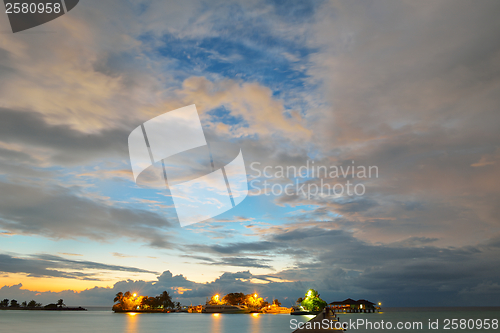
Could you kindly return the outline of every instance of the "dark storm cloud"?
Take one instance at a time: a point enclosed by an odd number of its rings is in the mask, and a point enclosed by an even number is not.
[[[424,287],[427,296],[433,299],[434,304],[449,305],[450,299],[459,300],[458,292],[472,285],[479,285],[496,280],[497,269],[489,266],[498,267],[499,261],[495,257],[498,253],[498,249],[494,248],[495,242],[474,246],[452,247],[441,247],[431,246],[439,239],[435,238],[414,236],[391,244],[370,244],[355,237],[353,233],[342,230],[323,229],[321,223],[317,222],[313,227],[302,227],[292,224],[278,228],[274,227],[270,233],[264,229],[259,232],[268,240],[251,243],[231,243],[222,252],[219,247],[205,247],[211,252],[222,256],[222,260],[227,260],[224,255],[250,251],[267,255],[266,260],[272,253],[282,259],[287,256],[296,262],[293,267],[276,274],[284,279],[297,280],[319,289],[329,297],[334,297],[339,292],[347,298],[354,295],[369,298],[378,298],[385,294],[385,300],[395,305],[405,304],[396,294],[403,292],[410,298],[414,297],[422,305],[429,304],[418,296]],[[220,260],[216,257],[198,258],[209,263],[216,263]],[[300,254],[296,255],[291,251],[279,251],[279,249],[300,249]],[[488,301],[493,303],[494,297],[489,295]],[[455,295],[449,295],[454,289]]]
[[[473,246],[442,248],[430,246],[435,240],[412,238],[396,244],[370,244],[355,238],[353,234],[342,230],[329,230],[316,227],[289,229],[278,231],[268,237],[273,239],[274,247],[287,246],[304,250],[308,254],[295,258],[294,266],[276,274],[261,276],[252,274],[248,271],[233,273],[226,272],[213,282],[207,283],[197,283],[190,281],[181,275],[174,275],[168,271],[159,276],[157,281],[121,281],[115,284],[113,288],[96,288],[82,292],[75,299],[92,299],[101,304],[109,303],[114,294],[119,291],[140,290],[141,294],[152,295],[158,294],[163,290],[170,290],[179,301],[202,302],[205,298],[217,293],[241,292],[250,293],[257,292],[265,296],[294,300],[299,297],[309,288],[319,289],[324,299],[331,301],[351,297],[364,298],[376,301],[383,300],[386,306],[400,306],[406,304],[404,299],[412,299],[412,305],[451,305],[466,301],[473,305],[495,304],[495,299],[499,296],[497,288],[500,263],[499,249],[494,242]],[[221,262],[237,266],[240,262],[251,267],[254,262],[252,258],[236,257],[210,257],[185,255],[215,265]],[[268,282],[267,284],[257,284],[250,282],[253,278]],[[50,260],[53,256],[39,256],[44,260]],[[22,292],[12,286],[13,294]],[[66,261],[62,264],[74,265],[72,260]],[[294,282],[283,282],[290,279]]]
[[[60,263],[68,267],[86,269],[110,270],[128,272],[146,273],[159,274],[158,272],[150,271],[137,268],[124,266],[103,264],[98,262],[79,260],[72,260],[66,259],[62,257],[48,254],[39,254],[37,255],[32,255],[32,257],[43,261],[50,262]]]
[[[248,252],[254,252],[269,251],[277,248],[279,245],[275,243],[266,241],[250,243],[245,242],[237,243],[230,243],[223,245],[217,245],[219,244],[211,245],[195,245],[191,246],[201,251],[208,251],[212,253],[225,254],[232,254]]]
[[[57,256],[45,254],[33,255],[25,257],[14,256],[6,254],[0,254],[0,272],[9,273],[21,273],[26,274],[31,277],[57,277],[73,279],[92,280],[99,280],[95,273],[91,273],[86,270],[93,269],[104,271],[114,271],[159,274],[157,273],[137,268],[124,266],[110,265],[89,261],[70,260]]]
[[[64,164],[73,164],[97,157],[114,157],[127,154],[127,140],[130,130],[124,129],[117,129],[103,130],[97,133],[89,134],[72,129],[69,125],[52,125],[47,122],[42,114],[35,112],[15,110],[0,108],[0,141],[7,143],[11,143],[22,144],[30,146],[47,148],[54,152],[51,158],[53,162]],[[13,154],[12,152],[1,151],[0,154],[4,153]]]
[[[414,247],[424,245],[428,245],[437,241],[438,241],[438,238],[419,237],[413,236],[415,237],[410,237],[404,240],[390,244],[391,246],[410,247]]]
[[[364,3],[331,2],[318,12],[313,37],[308,39],[308,45],[319,47],[322,51],[311,56],[310,74],[323,83],[324,95],[331,105],[321,115],[310,116],[317,121],[315,135],[326,156],[322,164],[344,164],[354,159],[357,165],[377,165],[381,178],[359,181],[366,185],[366,196],[378,205],[351,210],[341,202],[322,198],[307,200],[299,196],[279,198],[278,204],[318,204],[355,222],[365,223],[357,235],[365,240],[392,242],[417,235],[437,239],[440,245],[476,243],[490,237],[491,226],[498,226],[498,201],[500,197],[500,163],[498,127],[500,123],[498,108],[500,104],[500,43],[497,35],[500,25],[494,13],[500,9],[498,1],[486,1],[481,4],[449,1],[416,3],[384,1],[375,6]]]
[[[213,247],[205,246],[203,251],[215,254],[209,257],[194,255],[190,256],[208,264],[216,264],[223,262],[233,265],[228,259],[241,260],[241,253],[248,253],[247,258],[251,259],[251,253],[263,255],[265,259],[292,260],[292,266],[274,275],[287,280],[299,281],[302,288],[316,287],[326,298],[337,299],[355,296],[359,298],[376,299],[383,298],[387,305],[400,306],[406,304],[400,295],[416,301],[412,305],[452,305],[463,301],[466,296],[469,303],[481,304],[480,299],[487,300],[488,304],[495,304],[496,297],[500,296],[495,290],[495,286],[499,281],[500,254],[497,240],[480,243],[474,246],[448,247],[436,247],[437,238],[412,236],[397,242],[385,244],[381,243],[373,244],[357,238],[353,232],[329,228],[335,227],[335,223],[318,222],[309,224],[291,223],[284,226],[264,228],[257,230],[264,240],[251,243],[231,243],[221,252],[221,246]],[[291,283],[287,285],[292,295],[300,294]],[[299,254],[289,250],[299,250]],[[245,263],[251,268],[253,263]],[[234,255],[233,259],[227,255]]]
[[[214,265],[231,266],[240,267],[263,268],[267,268],[272,269],[272,266],[268,264],[271,260],[260,258],[260,259],[244,257],[227,257],[222,259],[218,262],[214,263],[210,263],[210,265]]]
[[[102,241],[124,237],[128,237],[148,243],[151,247],[166,248],[171,247],[166,230],[171,229],[172,225],[167,219],[153,212],[142,210],[137,210],[116,206],[112,206],[101,200],[88,198],[77,188],[66,188],[59,186],[48,186],[44,188],[22,184],[16,184],[0,182],[0,193],[9,193],[0,200],[0,228],[15,233],[29,235],[41,235],[53,238],[68,238],[85,237],[93,240]]]
[[[8,149],[2,148],[0,146],[0,158],[10,160],[22,162],[32,162],[34,161],[32,157],[30,155],[23,152]]]
[[[436,239],[414,237],[394,244],[369,244],[355,238],[351,233],[335,230],[331,231],[312,228],[308,230],[300,229],[292,232],[284,231],[281,236],[273,236],[277,240],[281,239],[291,242],[292,247],[307,249],[313,259],[307,261],[297,260],[295,268],[277,274],[283,278],[312,279],[320,289],[322,285],[325,295],[333,295],[333,290],[341,291],[346,297],[350,294],[383,296],[395,305],[405,304],[397,295],[400,291],[424,305],[426,301],[414,296],[423,292],[437,304],[448,305],[459,299],[458,293],[466,288],[491,282],[498,282],[498,277],[500,265],[498,248],[491,248],[489,243],[473,246],[442,248],[428,245],[436,241]],[[332,268],[343,272],[343,276],[331,273]],[[496,296],[491,294],[487,298],[492,305]],[[474,298],[469,294],[468,302],[473,302]],[[297,237],[302,233],[304,238]],[[445,293],[453,293],[452,297]]]
[[[201,261],[202,264],[209,265],[231,266],[238,267],[268,268],[272,270],[272,266],[268,264],[271,260],[263,258],[255,259],[257,258],[241,257],[223,257],[217,260],[213,258],[200,256],[185,256]]]

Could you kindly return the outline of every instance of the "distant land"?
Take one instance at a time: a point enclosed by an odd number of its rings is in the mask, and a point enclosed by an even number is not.
[[[0,302],[0,310],[32,310],[55,311],[86,311],[88,310],[80,306],[76,307],[67,307],[64,303],[63,299],[59,299],[56,303],[51,303],[44,306],[40,303],[36,302],[34,299],[29,302],[24,301],[20,305],[17,300],[14,300],[5,299]]]
[[[79,306],[80,307],[74,307],[54,308],[30,308],[18,307],[14,308],[12,307],[4,308],[0,308],[0,310],[25,310],[44,311],[87,311],[87,309]]]

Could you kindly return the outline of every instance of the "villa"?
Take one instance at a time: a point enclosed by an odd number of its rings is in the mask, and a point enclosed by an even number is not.
[[[354,313],[372,313],[377,312],[380,308],[374,303],[363,299],[357,300],[358,301],[349,298],[343,301],[338,301],[329,303],[330,307],[333,312]]]

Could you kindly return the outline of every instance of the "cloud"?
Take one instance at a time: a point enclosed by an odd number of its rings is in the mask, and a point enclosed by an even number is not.
[[[0,96],[2,103],[0,110],[0,193],[6,193],[0,203],[1,236],[18,234],[70,239],[82,237],[101,242],[129,237],[157,248],[173,248],[183,237],[174,238],[171,222],[152,210],[138,210],[125,205],[118,194],[106,199],[99,194],[110,179],[131,177],[126,165],[126,138],[131,129],[154,116],[194,102],[199,107],[209,141],[225,140],[240,144],[247,161],[258,161],[265,165],[303,165],[309,158],[325,165],[378,165],[379,179],[362,180],[368,191],[363,198],[291,195],[274,198],[252,198],[239,220],[259,219],[276,225],[256,224],[248,232],[259,240],[250,243],[237,229],[215,228],[195,229],[197,246],[188,247],[191,258],[202,262],[206,270],[228,266],[267,269],[281,265],[284,270],[272,275],[291,282],[269,283],[259,289],[280,297],[300,297],[310,285],[330,299],[386,297],[391,305],[415,305],[498,304],[498,241],[500,170],[498,166],[499,83],[500,61],[498,2],[466,3],[444,2],[381,2],[377,4],[342,2],[284,5],[259,2],[211,3],[210,9],[196,1],[172,3],[127,3],[111,0],[105,4],[95,1],[44,27],[58,32],[58,39],[42,34],[0,35]],[[112,288],[94,288],[81,293],[70,291],[56,294],[80,304],[108,304],[116,292],[141,288],[151,296],[165,288],[178,294],[176,288],[191,288],[181,296],[203,299],[219,289],[227,292],[256,289],[251,279],[264,278],[247,272],[225,273],[211,283],[197,283],[167,271],[155,281],[121,281]],[[68,278],[89,278],[83,269],[70,272],[38,265],[32,258],[7,258],[9,265],[24,265],[36,274],[67,274]],[[51,265],[83,267],[82,263],[44,257],[36,259]],[[33,295],[18,285],[0,290],[7,295]],[[40,295],[54,301],[56,293]],[[320,179],[307,179],[307,184],[318,184]],[[96,186],[94,194],[82,189]],[[193,169],[199,167],[193,162],[186,165]],[[226,216],[220,222],[236,220]]]
[[[111,254],[115,257],[122,258],[130,258],[135,257],[137,256],[124,254],[122,253],[114,252]]]
[[[183,82],[182,90],[178,93],[184,96],[185,104],[196,103],[198,110],[203,113],[224,106],[232,117],[241,117],[242,121],[235,125],[229,125],[219,122],[212,124],[212,130],[235,137],[259,135],[262,140],[278,132],[289,140],[308,139],[312,133],[306,128],[303,120],[297,112],[285,110],[283,103],[275,99],[270,89],[257,83],[238,82],[233,80],[223,80],[212,82],[203,77],[191,77]]]
[[[499,141],[495,125],[500,122],[497,106],[500,102],[498,89],[500,45],[494,33],[500,24],[491,15],[499,3],[489,2],[481,6],[460,5],[451,12],[449,3],[427,4],[418,8],[406,1],[395,6],[383,3],[375,11],[363,4],[345,4],[338,2],[327,2],[314,12],[314,25],[308,26],[307,45],[318,50],[308,55],[307,71],[310,83],[317,83],[325,103],[318,107],[307,109],[307,128],[313,131],[313,154],[318,165],[345,165],[354,160],[360,165],[377,165],[380,172],[380,179],[362,181],[368,192],[361,201],[345,198],[317,197],[307,200],[298,195],[282,196],[276,199],[277,204],[284,207],[309,206],[302,219],[345,220],[344,227],[358,230],[357,236],[369,242],[393,242],[416,235],[429,238],[438,238],[440,245],[462,245],[474,243],[486,238],[491,227],[498,225],[498,210],[494,203],[499,197],[499,168],[494,168]],[[293,161],[276,156],[269,165],[293,165]],[[300,150],[297,157],[304,163],[310,157]],[[320,179],[312,179],[307,183],[318,184]],[[462,32],[464,21],[470,29]],[[449,227],[457,232],[448,234]]]
[[[81,254],[71,253],[65,252],[59,252],[59,254],[69,256],[84,256]]]
[[[0,140],[5,143],[20,144],[31,147],[42,148],[49,152],[51,162],[58,164],[76,164],[93,159],[126,156],[127,152],[126,140],[128,136],[127,130],[112,129],[90,134],[81,132],[66,125],[50,125],[42,114],[35,112],[23,111],[0,108]],[[27,153],[3,149],[0,153],[5,157],[20,159],[24,161],[34,161]]]
[[[116,293],[130,291],[149,296],[158,295],[165,290],[172,294],[173,298],[186,304],[200,304],[205,302],[205,298],[212,296],[216,293],[242,292],[248,294],[257,292],[265,297],[275,298],[286,292],[290,292],[292,285],[297,286],[301,284],[293,284],[287,285],[285,282],[270,282],[270,276],[254,275],[248,271],[242,271],[233,273],[225,272],[213,281],[206,283],[199,283],[188,280],[182,275],[174,275],[169,271],[165,271],[155,280],[151,281],[135,280],[127,280],[119,281],[110,288],[97,287],[79,292],[68,290],[60,292],[40,292],[22,289],[22,284],[0,287],[0,294],[2,298],[19,299],[33,299],[45,303],[51,302],[62,297],[67,305],[98,305],[111,307]],[[269,282],[263,284],[255,284],[253,279]],[[279,277],[272,279],[276,281],[280,281]],[[303,294],[302,289],[298,295]]]
[[[488,154],[481,156],[481,159],[477,162],[470,165],[473,167],[482,167],[491,165],[495,165],[500,157],[500,148],[498,148],[494,154]]]
[[[132,267],[104,264],[90,261],[76,260],[71,260],[58,256],[43,254],[26,256],[22,257],[5,254],[0,254],[0,271],[6,273],[23,273],[30,277],[59,277],[73,279],[92,280],[99,281],[99,273],[91,272],[88,270],[109,271],[132,272],[139,273],[147,273],[158,274],[155,272]]]
[[[0,192],[10,194],[0,202],[0,228],[17,234],[32,235],[42,235],[46,237],[72,239],[83,237],[102,242],[123,237],[127,237],[145,242],[153,247],[162,248],[168,248],[172,246],[166,231],[172,228],[171,223],[164,217],[149,211],[131,209],[109,204],[103,200],[89,198],[82,192],[74,189],[57,186],[49,186],[45,188],[20,183],[14,184],[0,181]]]
[[[393,246],[408,247],[412,247],[423,246],[428,245],[437,241],[439,239],[435,238],[419,237],[413,236],[415,237],[410,237],[401,241],[390,244]]]
[[[166,290],[173,294],[175,299],[184,302],[202,302],[207,297],[217,293],[241,292],[252,293],[256,291],[263,296],[295,300],[309,288],[319,289],[323,298],[329,301],[350,297],[355,297],[373,300],[383,300],[386,306],[399,306],[406,304],[404,299],[411,299],[414,306],[449,305],[465,301],[471,305],[488,304],[493,305],[498,294],[494,282],[498,274],[498,248],[483,243],[473,247],[451,248],[441,248],[427,245],[434,241],[427,239],[412,240],[390,245],[372,245],[354,238],[352,234],[338,230],[327,230],[317,228],[299,228],[295,232],[283,228],[281,233],[275,231],[272,237],[277,244],[305,250],[305,254],[295,257],[293,266],[274,274],[256,275],[248,271],[234,273],[226,272],[212,282],[200,283],[191,281],[182,275],[174,275],[169,271],[165,271],[154,281],[137,281],[129,280],[117,282],[112,288],[94,288],[75,293],[70,298],[74,304],[111,304],[111,300],[118,291],[138,291],[142,294],[151,296]],[[211,265],[226,261],[236,266],[240,263],[251,267],[257,260],[247,257],[222,257],[188,256]],[[76,269],[86,267],[100,267],[94,263],[62,260],[58,257],[42,255],[35,258],[72,267],[76,264]],[[0,290],[0,295],[16,295],[21,292],[21,288],[5,287]],[[67,295],[63,293],[41,293],[39,299]],[[123,270],[122,266],[105,266],[109,269]],[[485,298],[485,289],[492,293]],[[97,303],[88,303],[90,299]],[[259,263],[268,263],[264,260]]]
[[[127,112],[131,118],[139,118],[140,111],[149,102],[141,103],[134,96],[151,96],[148,91],[156,91],[160,88],[153,71],[134,60],[142,55],[141,44],[135,37],[133,29],[123,21],[127,17],[131,18],[134,11],[133,6],[125,6],[116,0],[120,13],[106,6],[101,7],[102,12],[113,12],[121,17],[114,16],[116,26],[111,26],[108,18],[94,14],[92,5],[79,7],[79,10],[61,20],[53,21],[37,29],[57,31],[60,37],[56,39],[50,38],[51,34],[25,34],[20,38],[11,34],[4,34],[0,37],[3,57],[0,63],[8,74],[8,80],[2,80],[0,94],[4,107],[19,110],[31,110],[44,114],[49,123],[69,126],[83,132],[90,133],[106,129],[119,127],[122,122],[122,112]]]
[[[268,259],[261,258],[255,259],[257,258],[241,257],[224,257],[217,259],[209,257],[189,255],[184,256],[198,260],[203,264],[208,265],[230,266],[237,267],[260,268],[273,269],[273,267],[268,264],[272,261]]]
[[[226,254],[232,254],[246,252],[256,252],[267,251],[272,250],[276,248],[277,244],[271,242],[265,241],[260,242],[256,242],[250,243],[246,242],[238,243],[232,243],[221,245],[216,244],[216,245],[205,246],[201,245],[198,246],[194,245],[193,246],[198,249],[202,252],[208,251],[213,253]]]

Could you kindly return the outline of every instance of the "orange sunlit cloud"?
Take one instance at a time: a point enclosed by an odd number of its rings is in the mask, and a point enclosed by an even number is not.
[[[0,285],[7,285],[8,286],[17,285],[22,281],[22,289],[33,290],[41,292],[51,291],[54,292],[59,292],[65,290],[71,290],[80,291],[98,286],[99,287],[110,287],[114,282],[107,279],[104,281],[92,281],[72,279],[53,277],[49,278],[29,277],[24,274],[18,274],[14,273],[7,276],[2,276],[0,279]]]

